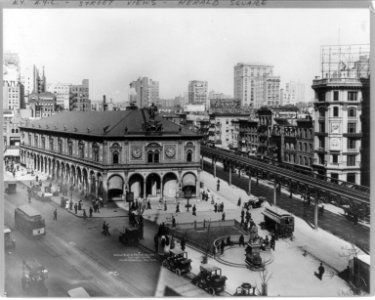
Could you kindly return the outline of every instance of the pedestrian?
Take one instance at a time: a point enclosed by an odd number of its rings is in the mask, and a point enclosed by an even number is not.
[[[196,215],[196,206],[194,205],[193,204],[192,213],[195,217]]]
[[[110,235],[109,228],[109,224],[105,223],[105,230],[106,234],[104,235]]]
[[[220,189],[220,181],[218,178],[217,183],[217,191],[221,190]]]
[[[57,209],[55,209],[53,213],[53,219],[56,220],[57,220]]]
[[[38,182],[38,174],[36,177],[36,182]]]
[[[100,209],[99,211],[100,205],[100,203],[97,199],[97,213],[100,213]]]
[[[74,205],[75,214],[77,214],[78,209],[78,205],[76,202]]]
[[[167,211],[167,203],[168,202],[164,201],[164,211]]]
[[[94,208],[90,207],[89,211],[90,219],[92,217],[93,213],[93,209]]]
[[[104,230],[102,232],[105,236],[106,234],[106,221],[103,221],[102,229]]]
[[[223,239],[221,242],[220,248],[221,246],[221,255],[225,254],[224,253],[225,243]]]
[[[241,197],[240,196],[237,203],[237,207],[238,205],[240,208],[241,204]]]
[[[173,215],[172,217],[172,227],[176,227],[176,221]]]
[[[241,218],[244,218],[245,213],[243,208],[241,211]]]
[[[214,205],[214,212],[216,213],[218,211],[218,207],[216,202]]]
[[[186,243],[184,238],[182,238],[180,243],[181,249],[183,252],[185,249],[185,245]]]
[[[275,252],[275,237],[273,234],[271,237],[270,246]]]
[[[241,246],[245,246],[244,239],[244,237],[242,233],[239,238],[239,245]]]
[[[315,273],[316,276],[321,280],[322,280],[323,275],[325,271],[325,270],[322,263],[320,263],[320,265],[318,269],[318,273]]]
[[[83,217],[85,221],[87,217],[86,210],[86,209],[83,209]]]
[[[71,201],[69,201],[69,210],[72,210],[73,208],[73,202]]]
[[[147,209],[151,209],[151,204],[149,198],[147,201]]]
[[[222,221],[225,221],[225,212],[223,212],[222,215]]]
[[[224,212],[224,204],[225,203],[221,202],[220,207],[221,212]]]
[[[179,207],[179,203],[177,203],[176,206],[176,213],[179,213],[180,211]]]
[[[79,202],[78,206],[78,210],[82,210],[82,199],[80,199]]]

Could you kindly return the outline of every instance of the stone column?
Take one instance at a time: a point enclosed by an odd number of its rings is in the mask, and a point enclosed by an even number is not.
[[[147,198],[147,194],[146,187],[147,179],[148,178],[144,179],[143,186],[143,198],[146,199]]]

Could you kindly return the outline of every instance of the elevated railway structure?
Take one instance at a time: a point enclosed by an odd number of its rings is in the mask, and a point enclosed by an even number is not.
[[[352,213],[364,218],[369,216],[370,208],[370,191],[367,187],[344,183],[337,181],[329,181],[331,178],[324,178],[298,172],[290,169],[290,166],[286,166],[272,162],[268,162],[260,161],[254,158],[244,157],[228,150],[219,149],[202,145],[201,150],[202,167],[203,165],[203,159],[207,158],[211,159],[215,178],[216,176],[216,163],[221,162],[229,173],[229,184],[231,184],[232,173],[236,169],[246,172],[249,177],[248,193],[251,194],[251,181],[254,176],[258,184],[258,178],[272,180],[274,183],[274,195],[273,204],[277,205],[277,191],[280,191],[281,186],[286,186],[289,190],[291,199],[294,192],[295,193],[301,194],[309,203],[312,199],[315,203],[315,227],[318,228],[318,206],[319,202],[329,202],[345,208]]]

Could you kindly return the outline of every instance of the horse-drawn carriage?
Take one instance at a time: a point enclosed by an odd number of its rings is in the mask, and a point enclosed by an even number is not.
[[[176,250],[178,249],[173,249],[171,250],[170,250],[165,259],[162,263],[162,265],[170,270],[180,276],[182,274],[190,272],[192,267],[191,266],[191,259],[188,259],[188,255],[186,251]]]
[[[193,278],[192,283],[209,292],[209,294],[214,295],[224,291],[227,278],[226,276],[222,276],[222,272],[221,268],[212,265],[206,264],[200,266],[200,272],[197,276]]]

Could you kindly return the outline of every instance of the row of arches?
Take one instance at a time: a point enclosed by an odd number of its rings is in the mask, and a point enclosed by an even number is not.
[[[86,195],[93,195],[104,200],[123,200],[126,192],[133,192],[134,199],[141,198],[146,198],[152,196],[174,198],[178,196],[183,197],[188,194],[194,197],[198,194],[199,178],[193,171],[188,171],[181,173],[172,171],[161,173],[157,171],[151,171],[141,174],[139,172],[129,173],[126,179],[122,172],[109,172],[105,174],[97,170],[64,161],[29,151],[21,151],[21,161],[26,167],[48,174],[51,178],[56,180],[61,184],[77,191],[82,192]]]

